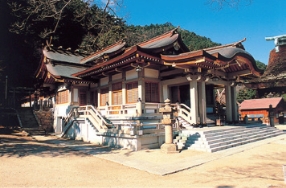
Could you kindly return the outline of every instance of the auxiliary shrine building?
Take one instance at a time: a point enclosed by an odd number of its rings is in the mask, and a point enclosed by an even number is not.
[[[163,115],[159,113],[159,108],[164,106],[164,100],[169,99],[175,113],[172,119],[176,119],[174,127],[184,129],[199,125],[205,125],[214,122],[215,104],[215,89],[224,88],[226,92],[226,122],[238,122],[238,109],[236,101],[236,84],[261,76],[263,72],[257,68],[255,60],[244,48],[242,43],[246,39],[233,43],[194,51],[190,51],[183,42],[176,28],[168,32],[149,40],[127,48],[124,41],[120,41],[90,55],[83,54],[76,51],[48,46],[43,49],[43,55],[36,76],[38,84],[40,99],[51,105],[54,116],[53,128],[57,134],[74,139],[80,139],[101,144],[118,145],[125,147],[130,147],[136,150],[146,147],[151,148],[159,147],[164,141],[164,127],[161,123]]]

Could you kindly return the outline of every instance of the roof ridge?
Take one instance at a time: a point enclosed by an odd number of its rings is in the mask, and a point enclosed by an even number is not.
[[[243,45],[241,43],[247,40],[246,39],[246,38],[243,39],[236,42],[231,43],[223,45],[216,46],[208,48],[203,49],[203,50],[207,51],[219,49],[225,47],[233,46],[237,46],[239,44]]]
[[[164,38],[166,36],[170,35],[170,36],[174,35],[176,31],[177,31],[179,27],[177,27],[173,29],[162,34],[157,36],[145,41],[138,44],[136,45],[140,47],[143,45],[145,45],[153,42],[160,39]]]
[[[104,48],[95,52],[96,53],[93,53],[87,56],[82,59],[81,60],[82,63],[83,61],[99,54],[109,49],[110,49],[115,46],[120,44],[124,43],[124,42],[123,38],[122,40],[119,40],[119,41]]]
[[[61,54],[65,55],[69,55],[80,56],[89,55],[88,53],[84,52],[80,52],[79,49],[73,50],[70,49],[72,48],[68,48],[66,49],[61,46],[57,46],[57,47],[52,45],[48,46],[47,45],[43,47],[43,51],[52,52]]]

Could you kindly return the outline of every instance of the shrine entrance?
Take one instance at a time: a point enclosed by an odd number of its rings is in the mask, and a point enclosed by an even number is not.
[[[190,106],[190,87],[187,83],[187,85],[173,86],[171,88],[171,99],[172,103],[173,103],[177,102],[182,103],[188,106],[189,108]]]
[[[173,103],[177,102],[182,103],[190,107],[190,86],[189,84],[185,84],[187,85],[173,86],[171,88],[171,99],[172,103]],[[214,90],[214,85],[210,84],[212,85],[206,85],[206,103],[207,107],[214,107],[215,103]],[[211,110],[210,113],[213,113]]]

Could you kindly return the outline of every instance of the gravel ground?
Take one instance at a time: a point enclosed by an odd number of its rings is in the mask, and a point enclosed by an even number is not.
[[[280,140],[210,162],[187,170],[164,176],[155,175],[147,172],[138,170],[84,153],[72,149],[60,144],[56,144],[50,141],[38,141],[28,136],[21,136],[21,133],[16,134],[12,132],[6,133],[0,132],[0,187],[213,187],[218,188],[257,187],[277,187],[281,188],[286,187],[283,176],[282,166],[286,164],[286,140]],[[168,161],[175,164],[177,158],[170,156],[173,154],[159,154],[151,150],[143,152],[134,152],[118,150],[118,155],[131,155],[138,158],[142,157],[146,161],[151,160],[160,163]],[[178,156],[185,157],[189,155],[191,160],[193,155],[200,155],[201,152],[182,151]],[[98,147],[99,150],[103,148]]]

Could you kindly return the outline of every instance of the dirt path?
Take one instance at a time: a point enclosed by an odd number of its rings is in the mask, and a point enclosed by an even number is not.
[[[230,156],[207,163],[178,173],[162,176],[152,174],[131,168],[70,149],[60,145],[52,144],[48,142],[39,142],[34,140],[30,137],[23,137],[0,134],[0,187],[215,187],[220,188],[224,187],[228,188],[245,187],[286,187],[286,184],[283,179],[282,165],[286,163],[286,140],[282,140],[261,146]],[[150,154],[150,160],[161,160],[155,156]],[[144,160],[148,160],[148,154],[136,157],[144,157]],[[162,160],[168,160],[168,157],[163,157]]]

